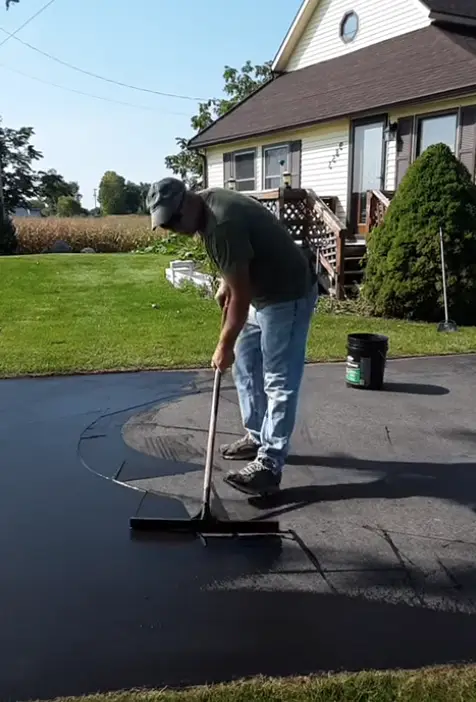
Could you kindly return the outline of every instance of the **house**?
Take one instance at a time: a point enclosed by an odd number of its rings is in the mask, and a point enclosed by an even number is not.
[[[13,213],[13,217],[33,217],[37,218],[42,216],[41,213],[41,208],[35,207],[16,207]]]
[[[190,146],[200,151],[206,160],[206,180],[209,187],[231,185],[244,192],[269,191],[279,187],[285,173],[292,186],[314,192],[318,200],[331,207],[345,234],[346,244],[361,244],[372,225],[372,209],[369,203],[369,193],[376,197],[376,207],[384,210],[412,161],[434,142],[447,143],[474,176],[476,148],[476,0],[304,0],[274,58],[272,79],[190,141]]]

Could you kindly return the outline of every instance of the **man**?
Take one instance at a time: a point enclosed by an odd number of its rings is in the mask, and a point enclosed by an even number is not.
[[[228,472],[225,481],[231,486],[249,495],[267,495],[279,489],[296,416],[298,396],[304,368],[308,331],[317,299],[317,283],[312,264],[302,249],[295,244],[287,230],[272,213],[252,198],[228,189],[213,188],[194,193],[187,190],[182,182],[173,178],[166,178],[151,186],[147,201],[152,219],[152,228],[161,227],[177,233],[192,235],[199,233],[209,254],[223,277],[217,297],[219,304],[228,310],[211,365],[223,372],[233,366],[233,375],[238,394],[245,436],[232,444],[221,447],[223,457],[230,460],[247,460],[247,466]]]

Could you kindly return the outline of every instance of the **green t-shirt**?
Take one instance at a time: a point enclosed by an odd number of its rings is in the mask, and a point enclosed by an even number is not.
[[[254,306],[261,307],[274,303],[298,299],[305,296],[311,289],[315,281],[310,258],[293,240],[288,231],[269,210],[256,200],[241,193],[223,188],[212,188],[199,193],[207,206],[207,218],[204,230],[201,234],[208,253],[222,274],[233,272],[237,265],[248,262],[252,289],[252,302]]]

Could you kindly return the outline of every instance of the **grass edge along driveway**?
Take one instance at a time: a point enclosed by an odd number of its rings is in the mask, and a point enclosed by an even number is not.
[[[117,254],[63,255],[0,257],[0,278],[2,282],[0,301],[0,376],[44,375],[112,371],[208,367],[219,332],[220,313],[214,302],[203,298],[195,291],[180,291],[172,287],[164,277],[168,259],[157,255]],[[308,347],[308,362],[345,360],[347,334],[358,331],[383,333],[390,337],[390,357],[440,355],[476,352],[476,327],[462,329],[456,334],[438,334],[435,325],[319,313],[313,320]]]
[[[346,674],[279,680],[260,679],[179,691],[166,690],[156,691],[136,690],[93,695],[80,698],[60,698],[57,702],[276,702],[462,702],[476,702],[476,666],[455,666],[442,668],[425,669],[418,671],[376,672],[364,672],[351,675]]]

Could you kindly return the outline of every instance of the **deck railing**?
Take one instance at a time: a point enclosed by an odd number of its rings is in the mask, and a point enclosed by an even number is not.
[[[344,250],[346,234],[346,229],[331,208],[336,206],[336,199],[332,197],[320,197],[311,190],[288,188],[280,188],[275,190],[252,193],[252,196],[273,213],[287,228],[294,240],[301,246],[310,248],[316,259],[316,268],[321,285],[338,298],[343,297],[344,292],[343,280],[344,276]]]
[[[394,193],[390,191],[372,190],[367,191],[366,220],[367,226],[366,233],[370,233],[373,229],[382,223],[388,209]]]

